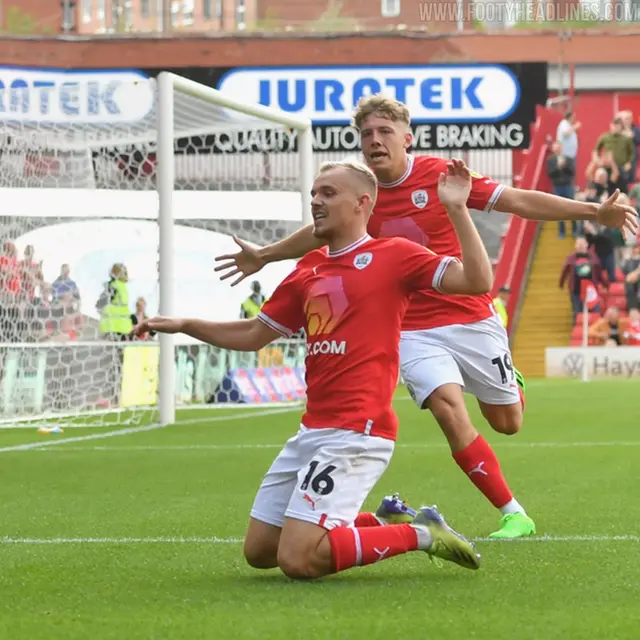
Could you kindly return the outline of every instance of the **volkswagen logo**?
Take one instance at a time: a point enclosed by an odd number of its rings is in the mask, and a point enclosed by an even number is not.
[[[577,377],[582,375],[583,369],[585,365],[584,356],[580,353],[571,353],[565,357],[562,364],[564,370],[569,376],[573,377]]]

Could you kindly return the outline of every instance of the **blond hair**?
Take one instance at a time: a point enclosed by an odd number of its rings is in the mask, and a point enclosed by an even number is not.
[[[363,121],[369,116],[374,115],[386,118],[395,122],[401,122],[409,126],[411,122],[410,114],[408,109],[404,103],[380,93],[368,96],[362,97],[359,101],[353,113],[352,124],[360,131]]]
[[[350,160],[344,160],[342,161],[329,161],[322,163],[319,169],[319,175],[334,169],[346,169],[365,186],[372,197],[373,204],[377,199],[378,185],[378,181],[372,170],[367,166],[359,162]]]

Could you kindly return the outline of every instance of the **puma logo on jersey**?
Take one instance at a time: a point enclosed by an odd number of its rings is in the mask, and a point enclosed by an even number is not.
[[[411,198],[413,203],[417,208],[421,209],[425,208],[428,203],[428,193],[424,190],[418,190],[411,193]]]

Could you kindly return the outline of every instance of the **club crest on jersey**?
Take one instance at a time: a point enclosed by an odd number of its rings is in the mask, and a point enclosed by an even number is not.
[[[412,193],[411,196],[412,201],[415,206],[421,209],[427,206],[428,200],[428,193],[424,190],[417,190]]]
[[[372,262],[373,256],[371,253],[367,252],[367,253],[358,254],[354,259],[354,265],[357,269],[361,270],[365,268]]]

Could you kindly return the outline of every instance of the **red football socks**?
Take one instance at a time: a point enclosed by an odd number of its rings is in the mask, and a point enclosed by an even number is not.
[[[369,565],[388,558],[416,550],[418,546],[417,534],[414,528],[408,524],[358,528],[348,527],[338,527],[329,531],[328,538],[331,546],[334,569],[338,572],[357,566]]]
[[[362,512],[357,515],[354,522],[354,526],[359,528],[366,527],[376,527],[383,526],[384,523],[377,518],[374,513],[368,512]]]
[[[501,508],[512,500],[513,495],[502,473],[499,462],[491,447],[482,436],[478,435],[476,439],[463,450],[453,453],[453,457],[457,464],[468,476],[475,485],[495,507]]]

